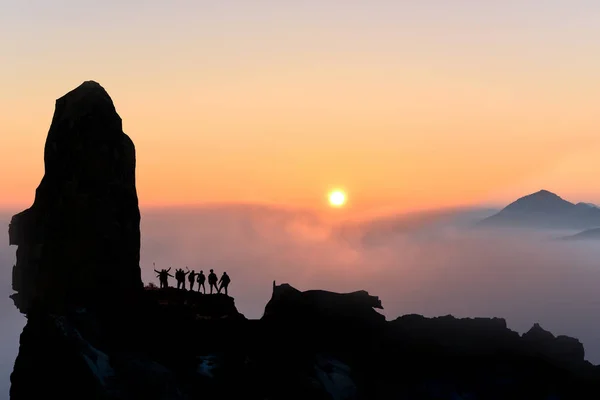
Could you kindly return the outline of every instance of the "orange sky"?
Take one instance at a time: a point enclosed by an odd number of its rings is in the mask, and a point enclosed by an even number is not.
[[[10,61],[0,65],[0,189],[0,207],[28,206],[43,174],[43,146],[53,112],[54,100],[89,78],[100,82],[112,97],[128,133],[138,148],[138,189],[141,206],[253,201],[312,208],[325,207],[327,190],[342,186],[349,194],[349,210],[363,211],[386,207],[406,210],[491,202],[500,204],[543,187],[574,201],[600,201],[597,179],[600,175],[597,102],[600,91],[600,44],[591,38],[600,36],[600,20],[577,8],[550,7],[537,19],[510,1],[505,8],[472,7],[474,3],[462,0],[448,17],[417,6],[410,8],[383,1],[366,10],[322,8],[312,0],[296,11],[291,5],[263,4],[246,16],[241,2],[224,2],[242,9],[188,2],[163,3],[151,1],[142,15],[127,7],[116,20],[109,17],[121,7],[111,0],[94,14],[71,3],[68,16],[15,4],[0,20],[0,46]]]

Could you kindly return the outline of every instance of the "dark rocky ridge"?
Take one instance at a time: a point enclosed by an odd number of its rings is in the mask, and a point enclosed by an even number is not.
[[[600,370],[584,360],[584,348],[577,339],[553,335],[536,325],[523,337],[507,328],[503,318],[456,319],[450,316],[431,318],[408,314],[388,322],[373,308],[382,308],[380,300],[364,291],[342,294],[318,290],[301,292],[286,284],[273,286],[273,294],[260,320],[248,320],[236,310],[233,299],[224,295],[204,295],[175,290],[142,290],[139,274],[139,213],[135,191],[135,154],[132,142],[122,133],[121,122],[107,93],[95,82],[87,82],[58,101],[45,152],[46,172],[31,208],[15,216],[10,227],[10,242],[19,245],[13,279],[16,306],[28,317],[11,380],[11,398],[16,400],[36,398],[87,399],[336,399],[576,399],[600,397]]]
[[[139,399],[217,399],[241,398],[254,399],[394,399],[454,399],[459,398],[490,399],[577,399],[592,398],[600,393],[600,370],[584,360],[584,348],[578,340],[563,336],[556,337],[537,325],[522,336],[508,329],[504,320],[497,318],[457,319],[451,316],[428,318],[417,315],[406,315],[387,322],[372,308],[378,299],[363,292],[343,295],[324,291],[301,292],[286,284],[277,286],[261,320],[248,320],[238,313],[231,298],[224,295],[202,295],[175,290],[148,290],[143,294],[147,301],[129,321],[120,320],[118,335],[111,335],[113,321],[103,320],[87,310],[75,310],[62,316],[50,314],[31,316],[21,338],[21,347],[12,378],[11,399],[37,398],[41,386],[49,396],[60,398]]]

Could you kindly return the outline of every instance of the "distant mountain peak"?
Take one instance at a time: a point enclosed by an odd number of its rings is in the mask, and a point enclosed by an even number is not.
[[[537,192],[533,193],[534,194],[548,194],[552,195],[557,196],[557,195],[545,189],[542,189]],[[536,324],[534,325],[539,325],[537,324]]]
[[[555,211],[554,209],[558,207],[562,208],[574,206],[575,205],[565,200],[556,194],[546,190],[541,190],[539,191],[522,197],[507,206],[504,210],[511,211],[517,210],[526,211],[542,211],[546,209],[549,211]]]
[[[582,203],[574,204],[547,190],[543,189],[534,193],[521,197],[507,206],[498,213],[480,222],[485,225],[517,226],[541,228],[560,228],[583,229],[596,227],[600,225],[600,208],[588,203]]]
[[[543,189],[536,192],[526,196],[522,197],[522,199],[527,198],[551,198],[564,200],[561,197],[554,193],[544,189]]]

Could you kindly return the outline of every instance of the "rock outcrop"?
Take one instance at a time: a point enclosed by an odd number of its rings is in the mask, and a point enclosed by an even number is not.
[[[575,368],[582,364],[585,355],[584,346],[579,340],[563,335],[556,337],[550,332],[545,330],[536,322],[531,329],[523,335],[523,339],[526,345],[529,350],[551,362]]]
[[[144,299],[139,263],[140,241],[140,217],[135,181],[136,160],[134,143],[122,130],[122,122],[107,92],[96,82],[88,81],[57,100],[44,151],[45,174],[36,192],[33,206],[12,218],[9,228],[10,245],[17,245],[16,264],[13,268],[13,300],[18,309],[27,316],[28,322],[21,336],[21,345],[12,376],[11,396],[15,398],[32,398],[40,388],[63,398],[88,398],[90,387],[104,386],[106,379],[101,375],[113,369],[101,347],[135,344],[127,334],[135,330],[121,330],[122,323],[135,319],[130,316]],[[91,368],[103,372],[93,375],[88,373]]]
[[[600,370],[584,360],[583,346],[576,339],[553,335],[536,325],[523,336],[508,329],[503,318],[457,319],[451,316],[432,318],[409,314],[388,322],[376,309],[384,308],[379,298],[364,291],[342,294],[319,290],[300,291],[288,284],[273,285],[273,293],[261,320],[248,320],[237,311],[233,299],[223,294],[205,295],[171,288],[142,290],[139,265],[140,223],[135,184],[135,155],[133,143],[121,130],[121,122],[108,95],[97,83],[87,82],[58,100],[45,151],[46,171],[32,207],[14,217],[10,227],[10,242],[19,246],[14,271],[15,305],[28,316],[11,380],[11,400],[42,398],[123,400],[222,399],[276,400],[409,399],[579,399],[600,397]]]
[[[168,314],[178,314],[184,317],[199,320],[230,319],[246,319],[237,309],[233,298],[224,294],[218,293],[211,295],[207,295],[197,292],[181,290],[171,287],[164,289],[150,288],[146,288],[145,293],[145,297],[153,303],[159,303],[159,310]]]
[[[361,320],[374,324],[385,321],[385,317],[374,310],[375,308],[383,309],[380,299],[376,296],[371,296],[365,291],[360,291],[342,294],[319,290],[312,290],[301,292],[288,284],[277,285],[273,281],[273,292],[272,299],[266,304],[263,320],[268,320],[272,318],[285,318],[289,315],[296,322],[302,323],[319,320],[320,323],[336,323],[346,320]]]
[[[135,182],[135,148],[133,142],[122,130],[122,122],[107,92],[96,82],[88,81],[57,100],[44,151],[45,175],[36,191],[35,200],[31,207],[13,217],[9,229],[10,245],[17,245],[17,262],[13,271],[14,302],[22,312],[28,314],[32,307],[41,306],[48,310],[62,312],[66,306],[100,304],[104,306],[121,298],[134,296],[142,290],[139,262],[140,236],[140,217]]]

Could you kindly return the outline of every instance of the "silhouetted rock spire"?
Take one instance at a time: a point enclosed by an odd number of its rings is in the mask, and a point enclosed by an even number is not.
[[[10,245],[17,245],[17,262],[13,271],[13,289],[18,292],[12,296],[20,311],[26,313],[36,304],[58,311],[68,305],[107,304],[124,296],[134,296],[142,290],[139,262],[140,236],[140,217],[135,182],[135,148],[133,142],[122,130],[122,122],[108,93],[97,82],[87,81],[57,100],[44,151],[45,175],[36,191],[35,200],[31,207],[13,217],[9,229]]]

